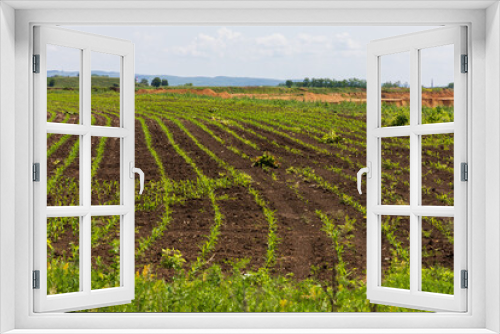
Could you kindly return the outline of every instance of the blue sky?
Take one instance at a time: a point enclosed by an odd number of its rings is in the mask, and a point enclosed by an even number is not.
[[[435,27],[365,27],[309,26],[305,27],[291,26],[129,26],[108,26],[66,27],[72,29],[130,40],[135,44],[136,60],[136,74],[163,74],[183,76],[239,76],[284,79],[300,79],[306,77],[326,77],[340,79],[355,77],[366,79],[366,46],[372,40],[430,29]],[[453,81],[453,73],[449,64],[449,58],[439,53],[435,53],[422,76],[424,85],[430,85],[431,78],[435,85],[443,85]],[[383,73],[384,81],[405,80],[406,62],[395,62],[393,66],[386,66]],[[54,55],[48,69],[69,70],[73,67],[67,57]],[[104,70],[111,70],[110,62],[94,58],[93,69]]]

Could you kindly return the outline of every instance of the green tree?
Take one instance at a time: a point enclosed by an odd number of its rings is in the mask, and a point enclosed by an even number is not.
[[[164,87],[169,86],[168,80],[166,79],[162,79],[161,82],[161,86],[166,86]]]
[[[144,85],[149,86],[149,83],[147,79],[145,78],[144,78],[139,82]]]
[[[160,87],[162,82],[160,78],[159,77],[155,77],[151,82],[151,86],[155,86],[153,87],[158,88]]]
[[[50,78],[48,81],[48,86],[50,87],[54,87],[55,83],[55,79],[54,78]]]
[[[286,80],[285,85],[289,88],[291,88],[293,86],[293,82],[290,80]]]

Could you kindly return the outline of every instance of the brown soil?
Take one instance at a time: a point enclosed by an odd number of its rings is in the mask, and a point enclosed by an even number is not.
[[[338,93],[320,94],[314,93],[304,90],[300,93],[288,94],[257,94],[235,93],[222,92],[218,93],[209,88],[201,89],[181,89],[171,88],[167,89],[161,88],[156,90],[142,89],[137,90],[135,94],[160,94],[164,93],[205,95],[215,97],[226,98],[251,98],[269,100],[269,99],[294,100],[308,102],[315,102],[317,101],[338,104],[343,101],[358,103],[366,103],[366,92],[344,93]],[[452,89],[444,89],[441,91],[423,92],[422,99],[422,105],[427,107],[446,106],[453,106],[454,101]],[[410,96],[409,92],[389,92],[391,93],[382,92],[382,103],[398,106],[409,106],[410,100]]]

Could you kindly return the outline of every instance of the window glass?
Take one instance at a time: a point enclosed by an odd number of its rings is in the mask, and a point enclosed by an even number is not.
[[[410,205],[410,137],[393,137],[391,138],[381,138],[381,169],[382,173],[381,178],[381,191],[382,205]]]
[[[75,135],[47,134],[47,141],[47,206],[76,206],[80,205],[80,137]]]
[[[410,52],[403,52],[389,55],[384,55],[380,57],[380,73],[381,95],[380,105],[381,107],[381,123],[382,127],[393,126],[404,126],[410,124]]]
[[[422,205],[429,205],[450,206],[454,206],[454,134],[436,134],[432,135],[421,135],[422,155]]]
[[[121,182],[120,177],[121,142],[120,138],[106,137],[97,137],[95,136],[91,138],[92,146],[91,154],[92,158],[91,172],[92,186],[91,205],[117,205],[121,204],[120,195],[120,186]]]
[[[92,264],[91,283],[92,290],[102,289],[116,287],[120,287],[120,240],[121,216],[93,216],[91,219],[92,232],[91,243]]]
[[[420,49],[421,76],[421,124],[442,123],[453,122],[454,118],[454,45],[448,45],[431,48]]]
[[[49,236],[47,240],[47,294],[50,295],[60,294],[80,291],[80,277],[79,273],[80,262],[79,257],[80,217],[62,217],[58,218],[47,218],[47,235]]]
[[[80,81],[81,59],[82,50],[78,49],[55,45],[48,44],[46,54],[47,80],[47,121],[57,123],[80,124]],[[63,58],[64,62],[59,61]]]
[[[381,286],[409,290],[410,286],[410,221],[409,217],[391,216],[381,216],[382,249],[381,255],[382,265]]]
[[[92,125],[103,126],[107,126],[120,127],[120,117],[121,95],[120,91],[121,77],[121,57],[116,55],[108,54],[92,51],[91,54],[91,75]]]
[[[454,219],[447,217],[421,217],[422,231],[422,276],[421,291],[448,294],[454,295]]]

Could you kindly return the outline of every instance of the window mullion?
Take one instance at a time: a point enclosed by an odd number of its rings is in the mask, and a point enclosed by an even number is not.
[[[81,201],[85,207],[90,209],[82,219],[82,230],[80,246],[81,266],[81,279],[84,292],[90,293],[91,289],[91,217],[90,213],[91,199],[91,134],[89,130],[87,133],[81,136],[81,154],[82,154],[80,167],[81,169],[82,199]],[[82,124],[90,130],[91,122],[91,50],[88,48],[83,49],[81,98],[82,96],[82,108],[81,112],[82,118]]]
[[[413,210],[420,204],[420,195],[421,191],[420,180],[420,136],[415,133],[415,129],[419,123],[419,112],[420,108],[419,99],[419,89],[420,85],[419,64],[418,49],[412,47],[410,50],[410,142],[410,207],[411,211],[410,218],[410,289],[411,293],[415,293],[419,290],[421,278],[420,277],[420,260],[421,256],[419,238],[420,233],[419,218]]]

